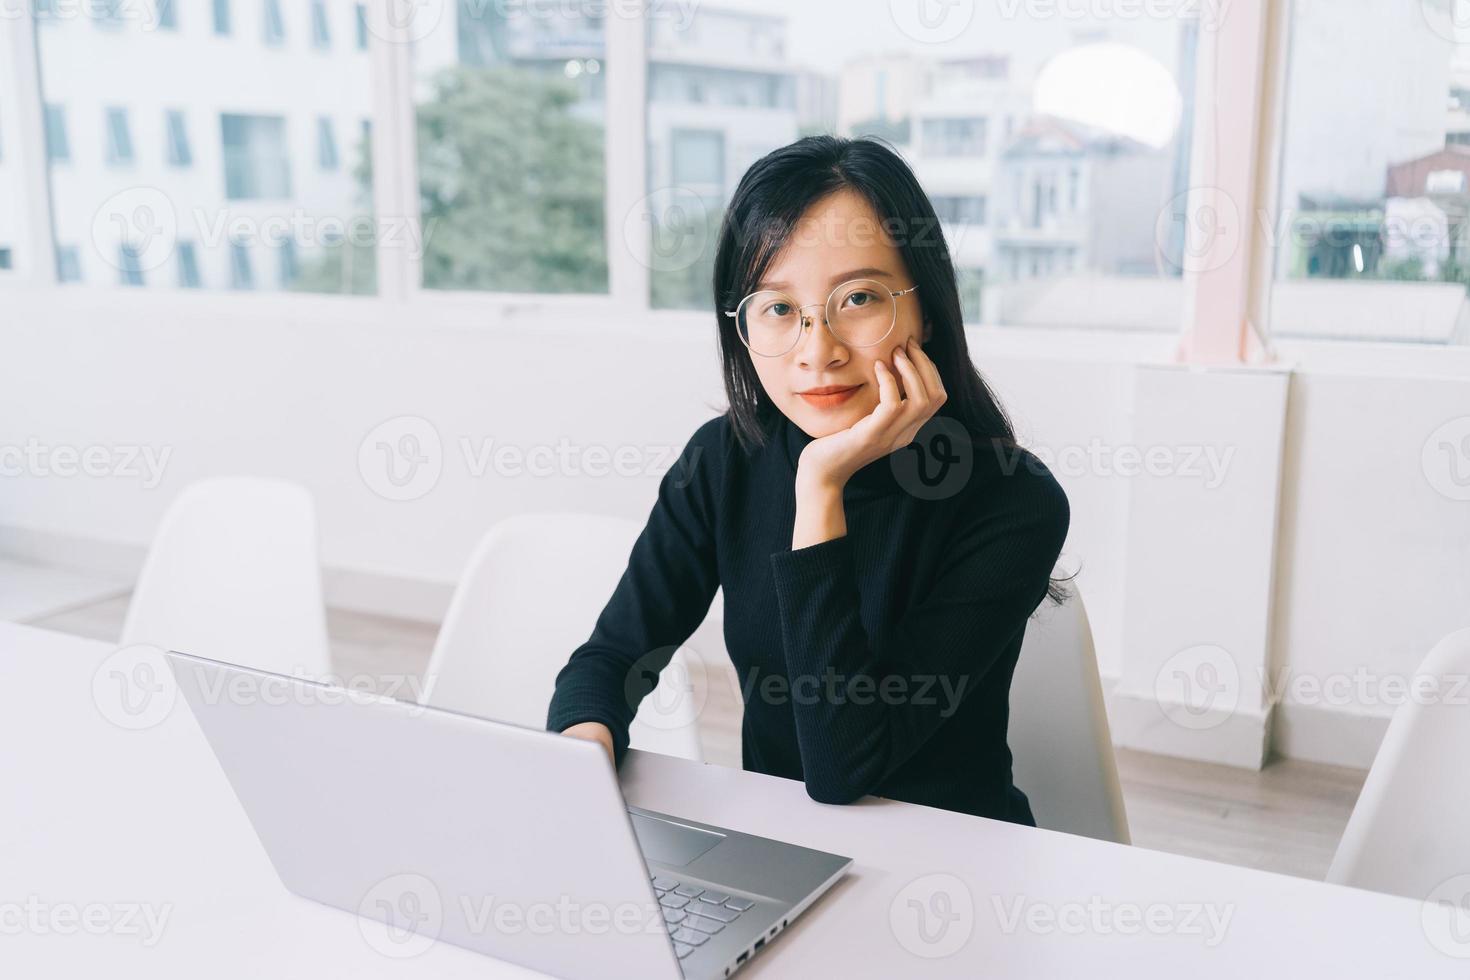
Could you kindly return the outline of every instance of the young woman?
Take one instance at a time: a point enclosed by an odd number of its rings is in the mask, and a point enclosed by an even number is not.
[[[869,794],[1028,824],[1035,823],[1025,795],[1013,785],[1007,743],[1008,691],[1028,618],[1049,593],[1060,602],[1062,591],[1049,577],[1068,530],[1066,495],[1040,461],[1015,445],[1011,425],[968,354],[953,266],[931,204],[903,160],[880,142],[823,136],[802,139],[755,162],[736,189],[721,228],[714,277],[721,362],[730,409],[699,427],[666,477],[623,576],[591,635],[559,673],[548,716],[548,729],[601,742],[618,765],[627,751],[630,719],[673,652],[703,620],[717,588],[724,587],[724,637],[744,698],[743,768],[804,781],[812,799],[845,804]]]

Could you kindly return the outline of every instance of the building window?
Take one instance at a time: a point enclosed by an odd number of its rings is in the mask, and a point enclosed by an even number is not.
[[[175,0],[157,0],[156,7],[156,22],[159,29],[168,30],[177,30],[177,14]]]
[[[64,108],[54,104],[46,104],[44,112],[44,125],[48,160],[53,163],[70,161],[70,153]]]
[[[144,286],[144,280],[140,250],[129,242],[121,242],[119,246],[119,261],[120,283],[125,286]]]
[[[330,45],[330,31],[327,11],[323,0],[313,0],[311,7],[312,39],[313,46],[319,49],[328,49]]]
[[[76,282],[81,281],[80,252],[76,246],[57,246],[56,253],[57,279],[62,283]]]
[[[167,160],[171,166],[186,167],[192,165],[192,154],[187,133],[186,121],[183,111],[169,110],[166,114]]]
[[[983,117],[926,119],[922,123],[923,153],[937,157],[968,157],[985,155],[987,147],[987,120]]]
[[[268,46],[279,46],[283,44],[285,39],[284,23],[279,0],[265,0],[264,7],[264,24],[263,41]]]
[[[213,0],[212,6],[213,14],[213,28],[215,35],[228,36],[231,32],[231,21],[230,0]]]
[[[984,225],[987,217],[987,198],[982,195],[970,195],[966,196],[954,195],[939,195],[931,198],[937,215],[942,222],[956,224]]]
[[[134,161],[133,150],[126,108],[110,107],[105,110],[106,130],[106,162],[111,166],[131,165]]]
[[[183,288],[197,288],[201,287],[201,281],[196,248],[193,242],[178,242],[176,249],[178,264],[178,285]]]
[[[368,47],[368,19],[367,7],[359,2],[355,5],[356,25],[356,33],[357,49],[365,51]]]
[[[254,289],[254,278],[248,246],[243,242],[235,240],[230,242],[230,280],[231,288],[239,290],[249,290]]]
[[[690,185],[697,190],[711,189],[716,195],[723,196],[724,174],[724,133],[720,131],[686,130],[675,129],[671,134],[671,176],[675,185]]]
[[[339,156],[332,121],[326,117],[320,117],[317,124],[318,162],[321,169],[326,170],[335,170],[339,168]]]
[[[288,198],[291,194],[285,118],[281,117],[223,114],[221,118],[222,140],[225,170],[226,195],[229,200],[275,199]]]
[[[0,271],[11,271],[13,268],[13,250],[9,247],[0,247]]]

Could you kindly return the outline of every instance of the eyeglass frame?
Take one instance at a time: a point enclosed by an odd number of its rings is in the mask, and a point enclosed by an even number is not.
[[[796,309],[801,318],[799,327],[793,334],[794,339],[791,345],[783,351],[772,354],[764,354],[751,347],[739,328],[738,319],[740,308],[752,297],[764,292],[772,292],[795,299],[783,290],[755,290],[743,297],[735,311],[722,311],[725,316],[737,319],[737,335],[750,353],[764,357],[782,357],[799,345],[801,337],[813,318],[804,312],[814,306],[822,308],[822,323],[834,340],[844,345],[863,349],[879,345],[889,336],[896,325],[898,308],[897,298],[914,292],[919,288],[919,284],[895,292],[877,280],[864,277],[859,277],[836,284],[822,303],[797,306]],[[852,344],[836,334],[827,316],[827,306],[840,289],[862,282],[870,282],[887,290],[894,301],[892,322],[884,335],[870,344]]]

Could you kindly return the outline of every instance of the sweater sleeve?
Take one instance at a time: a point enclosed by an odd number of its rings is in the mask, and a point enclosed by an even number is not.
[[[719,417],[700,427],[661,480],[654,505],[630,553],[626,568],[587,641],[573,651],[567,664],[558,673],[548,710],[547,729],[559,732],[578,722],[598,721],[612,732],[616,764],[620,765],[628,750],[629,728],[643,697],[657,685],[659,672],[704,619],[719,583],[714,546],[714,502],[721,449]]]
[[[822,803],[848,803],[872,792],[929,740],[1017,637],[1044,596],[1069,525],[1069,508],[1065,494],[1049,473],[1022,468],[984,488],[977,513],[962,521],[927,594],[881,636],[868,636],[859,617],[860,601],[853,543],[848,535],[771,556],[803,775],[810,797]],[[802,678],[814,696],[799,697]]]

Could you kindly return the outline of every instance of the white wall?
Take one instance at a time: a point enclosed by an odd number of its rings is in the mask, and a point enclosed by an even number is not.
[[[318,502],[322,557],[337,601],[435,615],[478,537],[497,519],[521,511],[567,509],[645,516],[661,472],[698,424],[723,406],[710,322],[680,314],[653,314],[645,324],[613,324],[590,312],[574,321],[512,310],[488,323],[482,305],[435,304],[434,323],[402,322],[392,306],[344,298],[70,291],[59,294],[7,292],[0,299],[0,446],[147,446],[172,452],[161,483],[149,489],[138,475],[0,478],[0,550],[59,561],[136,560],[173,495],[192,479],[229,472],[287,477],[308,486]],[[1362,665],[1379,672],[1408,672],[1444,633],[1470,624],[1470,503],[1435,491],[1445,476],[1427,471],[1421,450],[1440,424],[1470,414],[1470,351],[1319,345],[1286,350],[1301,361],[1292,379],[1274,585],[1273,663],[1321,675]],[[1127,445],[1137,424],[1131,413],[1135,365],[1167,358],[1171,336],[985,329],[971,333],[974,353],[1016,418],[1023,441],[1056,460],[1068,448]],[[1058,466],[1074,515],[1066,552],[1082,563],[1081,587],[1087,599],[1105,677],[1121,676],[1130,477]],[[443,439],[442,474],[433,490],[415,500],[391,501],[374,492],[359,465],[359,448],[376,425],[402,415],[427,419]],[[460,450],[460,438],[519,446],[629,447],[636,475],[473,476]],[[1357,708],[1316,705],[1278,717],[1278,744],[1304,755],[1366,765],[1382,722]],[[1192,588],[1191,570],[1212,560],[1210,555],[1178,555],[1178,589]],[[1357,748],[1330,734],[1334,725],[1356,732]]]

